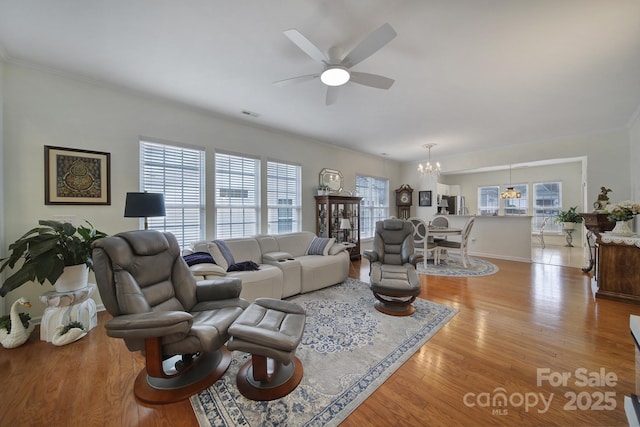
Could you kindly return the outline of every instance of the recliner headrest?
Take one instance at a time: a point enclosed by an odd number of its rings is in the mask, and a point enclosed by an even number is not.
[[[403,228],[404,224],[405,223],[401,220],[397,219],[385,219],[383,222],[383,229],[388,230],[400,230]]]
[[[169,249],[169,243],[163,233],[155,230],[137,230],[119,233],[116,236],[123,238],[129,244],[136,255],[146,256],[155,255]]]

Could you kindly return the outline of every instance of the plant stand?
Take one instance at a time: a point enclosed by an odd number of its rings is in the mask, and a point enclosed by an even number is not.
[[[95,302],[91,297],[96,289],[96,284],[89,284],[81,289],[65,292],[59,292],[53,291],[44,293],[40,297],[40,301],[47,306],[42,317],[40,328],[40,339],[51,343],[58,327],[63,326],[75,321],[82,323],[87,332],[97,326],[97,311]]]
[[[572,244],[573,239],[572,234],[574,230],[575,229],[565,229],[566,236],[566,240],[567,244],[564,246],[569,247],[574,247]]]

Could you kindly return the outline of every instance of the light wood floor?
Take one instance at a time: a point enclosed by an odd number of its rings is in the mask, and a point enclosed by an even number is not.
[[[563,266],[579,267],[581,268],[589,265],[588,254],[586,257],[584,250],[581,246],[568,247],[563,245],[547,245],[544,249],[538,243],[532,243],[532,261],[538,263]]]
[[[492,260],[501,269],[496,275],[476,278],[451,278],[423,276],[422,298],[454,307],[460,312],[431,339],[344,422],[343,426],[506,425],[581,425],[626,426],[622,397],[635,392],[634,346],[628,328],[630,314],[640,314],[640,306],[592,298],[590,277],[577,268]],[[100,312],[98,327],[80,341],[64,347],[56,347],[38,340],[36,332],[25,346],[11,350],[0,349],[0,426],[195,426],[196,421],[188,401],[162,406],[145,406],[136,402],[132,392],[134,378],[143,365],[141,357],[126,350],[123,341],[106,337],[103,324],[108,315]],[[582,392],[580,406],[596,401],[599,393],[610,392],[615,398],[615,408],[611,410],[565,410],[569,395]],[[590,373],[602,369],[617,376],[616,386],[576,386],[575,372],[581,368]],[[571,373],[567,384],[554,387],[547,381],[537,386],[537,369],[546,369],[551,373]],[[500,386],[511,401],[505,408],[478,406],[478,396],[495,397]],[[534,393],[547,399],[553,394],[551,406],[546,412],[541,403],[526,410],[520,403],[519,397],[533,398]],[[354,262],[350,276],[367,281],[368,263]]]

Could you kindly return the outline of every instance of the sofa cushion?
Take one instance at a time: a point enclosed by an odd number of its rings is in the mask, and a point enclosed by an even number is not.
[[[306,231],[299,232],[296,232],[274,235],[274,238],[277,242],[277,249],[271,249],[262,253],[265,253],[277,251],[286,252],[290,254],[294,257],[303,256],[307,254],[307,251],[313,239],[317,237],[314,233]]]
[[[214,259],[215,263],[219,265],[226,270],[231,265],[236,263],[234,257],[225,242],[221,240],[214,240],[208,245],[209,251]]]
[[[335,242],[335,238],[326,238],[316,237],[311,243],[307,251],[307,255],[324,255],[324,256],[328,255],[329,251],[331,247]]]

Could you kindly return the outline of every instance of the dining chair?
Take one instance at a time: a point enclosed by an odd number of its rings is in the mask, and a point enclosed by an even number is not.
[[[431,222],[431,226],[437,227],[448,228],[449,226],[449,221],[447,217],[448,216],[440,215],[439,216],[435,216]]]
[[[435,216],[431,222],[431,226],[433,227],[442,228],[449,228],[449,220],[447,216],[441,215],[437,215],[439,216]],[[433,237],[433,241],[437,243],[437,242],[447,240],[447,238],[445,237]]]
[[[462,230],[460,241],[446,240],[440,241],[436,243],[437,247],[436,250],[437,254],[436,257],[440,260],[442,250],[452,251],[459,251],[461,256],[464,268],[468,268],[470,261],[468,257],[468,244],[470,233],[475,221],[475,216],[471,216],[466,222]]]
[[[406,220],[412,223],[413,228],[414,248],[416,254],[420,254],[423,256],[424,268],[427,269],[427,260],[430,252],[431,253],[435,263],[437,263],[436,252],[436,248],[437,246],[433,240],[428,234],[428,227],[425,221],[417,217],[411,217]]]

